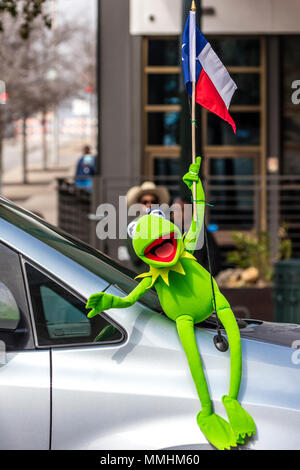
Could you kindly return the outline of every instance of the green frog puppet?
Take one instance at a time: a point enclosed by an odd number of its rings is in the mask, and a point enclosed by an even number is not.
[[[196,199],[197,215],[186,236],[182,236],[180,229],[162,216],[161,212],[156,210],[138,219],[131,227],[134,252],[150,267],[150,271],[137,277],[143,279],[128,296],[121,298],[104,293],[95,294],[90,297],[86,307],[91,310],[88,316],[90,318],[111,308],[125,308],[131,306],[141,298],[145,292],[153,286],[156,290],[162,307],[167,317],[176,323],[178,334],[185,352],[201,405],[201,410],[197,417],[197,423],[209,442],[218,449],[223,450],[243,444],[246,436],[250,437],[255,434],[255,423],[247,411],[243,409],[238,400],[242,371],[241,343],[239,329],[234,315],[226,298],[221,294],[216,283],[208,272],[198,263],[193,255],[195,245],[203,226],[205,210],[205,196],[199,174],[202,158],[198,157],[195,163],[190,166],[189,172],[184,176],[183,180],[191,190],[196,181]],[[215,310],[226,331],[230,349],[230,385],[228,395],[223,396],[222,400],[228,417],[228,422],[214,412],[195,336],[194,325],[207,319]]]

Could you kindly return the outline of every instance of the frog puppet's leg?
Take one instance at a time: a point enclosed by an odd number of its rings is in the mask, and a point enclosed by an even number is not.
[[[234,315],[226,298],[217,289],[215,297],[218,316],[226,331],[228,338],[230,350],[230,360],[231,364],[230,377],[230,384],[229,395],[222,398],[223,403],[225,407],[229,421],[233,430],[238,443],[243,443],[243,439],[247,436],[255,435],[256,429],[254,421],[247,411],[243,409],[237,400],[239,392],[242,372],[242,363],[241,342],[239,329]]]
[[[203,369],[201,360],[196,341],[194,326],[194,321],[192,317],[188,315],[181,315],[176,321],[178,333],[185,352],[198,395],[201,403],[202,409],[197,418],[198,424],[201,430],[208,440],[219,450],[229,449],[237,445],[237,440],[229,423],[212,411],[212,405],[205,376]]]

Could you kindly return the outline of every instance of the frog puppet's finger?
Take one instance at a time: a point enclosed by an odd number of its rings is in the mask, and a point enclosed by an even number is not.
[[[90,296],[85,307],[87,309],[93,308],[97,303],[99,299],[99,296],[103,294],[99,293],[101,294],[96,293],[98,294],[92,294],[94,295]]]
[[[197,174],[198,175],[199,175],[201,164],[202,159],[201,157],[197,157],[196,160],[196,162],[191,164],[189,170],[189,172],[192,172]]]
[[[196,163],[191,164],[188,173],[184,175],[183,180],[186,185],[187,185],[190,189],[194,182],[196,182],[196,184],[199,180],[199,175],[201,163],[201,157],[197,157],[196,162]]]
[[[87,314],[88,318],[91,318],[100,313],[104,310],[111,308],[112,302],[112,296],[108,294],[103,293],[99,293],[91,296],[88,301],[86,307],[87,309],[92,308],[93,310]]]

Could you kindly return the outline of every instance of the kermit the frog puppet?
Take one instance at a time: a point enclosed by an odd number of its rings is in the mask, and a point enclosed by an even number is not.
[[[137,277],[142,278],[138,286],[127,296],[122,298],[104,293],[94,294],[88,299],[87,308],[93,310],[87,315],[90,318],[111,308],[125,308],[131,306],[140,299],[147,290],[154,286],[157,292],[162,307],[168,318],[176,322],[178,334],[185,352],[201,405],[201,410],[197,417],[197,423],[209,442],[219,450],[229,449],[243,443],[246,436],[255,435],[255,424],[251,416],[241,406],[237,400],[241,381],[242,365],[241,343],[239,329],[233,313],[227,300],[220,292],[216,283],[211,276],[196,260],[192,253],[203,226],[205,209],[205,196],[199,175],[201,160],[199,156],[183,179],[191,191],[196,181],[197,218],[192,222],[189,232],[183,237],[178,227],[163,217],[160,211],[154,211],[138,219],[131,227],[134,252],[150,267],[150,271]],[[228,422],[214,412],[195,336],[194,325],[207,319],[215,310],[226,331],[229,343],[231,365],[229,394],[224,396],[222,400],[228,416]]]

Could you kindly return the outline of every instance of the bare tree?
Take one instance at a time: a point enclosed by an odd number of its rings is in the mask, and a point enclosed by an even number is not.
[[[79,89],[86,100],[88,93],[91,112],[90,116],[91,118],[91,123],[92,139],[95,138],[96,128],[93,121],[96,116],[96,110],[95,101],[97,94],[97,83],[96,76],[97,78],[96,65],[97,61],[96,54],[96,41],[91,36],[87,35],[88,25],[86,27],[82,27],[82,32],[77,35],[80,40],[78,47],[80,51],[80,62],[78,65],[78,69]]]
[[[32,25],[35,19],[41,17],[45,26],[51,29],[51,20],[47,10],[47,4],[49,4],[49,0],[0,0],[0,32],[4,32],[4,22],[3,18],[6,14],[11,16],[13,18],[18,19],[19,27],[18,31],[22,39],[27,39],[29,36],[31,31]]]
[[[80,95],[80,78],[81,64],[77,58],[77,51],[73,43],[74,39],[82,35],[83,31],[81,27],[74,24],[70,25],[66,23],[55,29],[55,37],[43,28],[38,29],[37,34],[33,30],[28,41],[34,40],[35,48],[37,43],[39,46],[35,53],[34,81],[36,94],[35,92],[34,100],[37,106],[37,110],[41,112],[42,116],[41,122],[43,130],[42,134],[43,164],[45,170],[47,167],[47,154],[48,156],[46,134],[47,136],[46,119],[47,113],[67,99]]]
[[[70,97],[79,95],[82,88],[82,74],[83,66],[77,59],[77,52],[69,44],[77,36],[80,44],[83,33],[83,29],[77,25],[71,25],[65,24],[56,29],[55,38],[52,37],[52,32],[44,28],[42,22],[38,20],[32,25],[31,34],[25,42],[17,33],[19,28],[18,22],[7,19],[0,43],[0,78],[6,82],[8,97],[7,105],[0,107],[0,172],[2,159],[1,150],[6,128],[16,119],[21,119],[23,123],[23,182],[27,183],[27,167],[28,153],[26,124],[28,117],[38,112],[42,112],[43,136],[43,155],[44,167],[47,168],[46,116],[47,112],[55,105],[59,104]]]

